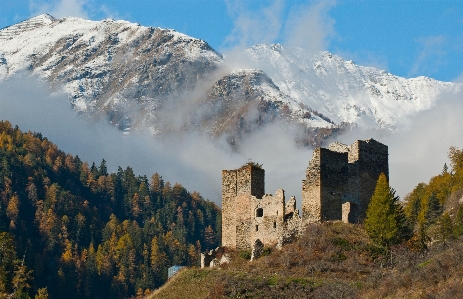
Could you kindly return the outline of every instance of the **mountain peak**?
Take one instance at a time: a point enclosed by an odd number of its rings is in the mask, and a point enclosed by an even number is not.
[[[15,25],[10,26],[12,27],[17,26],[23,25],[22,26],[26,25],[27,26],[34,25],[34,28],[40,27],[41,26],[50,24],[56,20],[54,17],[47,13],[43,13],[45,14],[38,15],[34,17],[27,19]]]
[[[46,13],[39,15],[33,18],[47,20],[51,21],[55,21],[56,19],[54,17],[47,13]]]
[[[57,19],[46,13],[25,20],[21,22],[14,25],[8,26],[0,30],[0,39],[10,39],[22,32],[30,31],[53,23]]]

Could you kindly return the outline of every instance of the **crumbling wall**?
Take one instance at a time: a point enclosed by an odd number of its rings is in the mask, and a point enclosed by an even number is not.
[[[330,151],[329,149],[321,149],[321,165],[320,169],[321,191],[321,221],[338,220],[342,220],[342,198],[347,189],[348,169],[347,163],[349,154]]]
[[[251,248],[251,225],[252,225],[250,216],[251,202],[252,195],[248,194],[239,194],[235,199],[235,210],[236,232],[236,249],[247,249]]]
[[[302,217],[305,221],[312,222],[316,222],[332,220],[342,220],[342,199],[347,189],[348,169],[347,163],[348,159],[348,152],[336,152],[323,148],[319,148],[314,151],[313,156],[306,171],[306,178],[303,182],[302,193]]]
[[[261,198],[265,193],[265,172],[262,168],[255,166],[251,164],[248,164],[235,171],[237,172],[237,195],[245,194],[249,194],[258,197],[256,198]]]
[[[222,175],[222,245],[234,249],[250,249],[256,240],[260,240],[265,245],[275,245],[280,246],[300,235],[304,228],[306,223],[336,220],[341,220],[345,222],[355,223],[363,220],[378,178],[381,173],[388,175],[388,147],[374,140],[355,141],[351,146],[336,142],[330,145],[329,149],[321,148],[315,149],[306,171],[306,175],[302,183],[302,219],[296,207],[296,202],[294,196],[286,203],[283,189],[276,190],[275,196],[265,193],[265,171],[254,164],[248,164],[236,170],[223,170]]]
[[[285,195],[283,189],[278,189],[273,197],[271,194],[266,194],[260,199],[253,197],[251,199],[251,206],[250,213],[252,221],[251,230],[252,240],[254,241],[258,239],[267,245],[273,245],[277,243],[284,227],[285,203]]]
[[[231,248],[236,248],[236,230],[235,209],[236,205],[235,200],[237,193],[237,180],[236,176],[237,174],[236,170],[223,170],[222,173],[222,245]]]
[[[349,162],[357,165],[357,180],[356,185],[358,189],[358,221],[363,221],[366,215],[366,211],[368,207],[372,195],[373,195],[379,175],[383,172],[387,178],[389,174],[388,169],[388,147],[372,139],[366,140],[358,140],[351,145],[351,149],[349,153]]]
[[[365,217],[368,205],[375,188],[377,180],[382,172],[388,175],[388,150],[386,146],[372,139],[360,140],[356,141],[350,146],[345,145],[337,142],[330,145],[329,149],[333,151],[344,152],[348,152],[348,176],[347,189],[343,198],[343,221],[356,222],[361,222]]]
[[[251,245],[251,233],[250,229],[251,225],[250,208],[250,199],[252,195],[260,199],[265,192],[265,171],[259,167],[251,164],[248,164],[236,170],[222,170],[222,245],[230,248],[243,249],[248,249]]]
[[[285,208],[284,219],[286,220],[293,217],[297,212],[297,214],[299,213],[297,209],[296,208],[296,201],[295,196],[291,196],[290,200],[287,203],[286,201]]]
[[[320,172],[321,162],[320,158],[321,152],[321,147],[314,150],[312,158],[309,162],[309,166],[306,170],[306,179],[302,181],[302,217],[305,221],[310,222],[316,222],[321,221],[321,191]]]

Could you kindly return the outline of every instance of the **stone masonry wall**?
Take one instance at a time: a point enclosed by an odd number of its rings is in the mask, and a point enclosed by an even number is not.
[[[251,207],[250,212],[252,221],[251,230],[252,239],[253,241],[258,239],[265,244],[272,245],[276,244],[284,226],[285,204],[285,197],[284,190],[278,189],[274,196],[267,194],[260,199],[253,197],[251,200]],[[259,216],[258,212],[259,208],[261,213]]]
[[[236,248],[236,232],[235,209],[236,205],[235,203],[235,199],[237,192],[236,188],[237,184],[236,174],[236,170],[223,170],[222,173],[222,245],[231,248]]]
[[[322,149],[318,148],[314,150],[312,158],[309,162],[309,166],[306,170],[306,179],[302,181],[302,219],[308,222],[317,222],[321,221],[321,199],[320,164],[320,155]]]
[[[358,189],[358,199],[359,203],[358,208],[359,210],[358,221],[363,221],[366,215],[366,211],[372,195],[373,195],[379,175],[383,172],[388,178],[388,147],[372,139],[363,141],[359,140],[352,144],[349,154],[349,161],[354,161],[358,166],[358,183],[356,184]]]
[[[321,192],[320,196],[321,206],[321,221],[338,220],[342,220],[342,199],[347,189],[348,173],[348,153],[343,153],[335,152],[322,148],[320,156],[320,170]]]
[[[222,170],[222,245],[231,248],[248,248],[250,245],[250,231],[251,219],[249,214],[250,206],[250,200],[251,196],[255,196],[260,199],[264,193],[265,188],[264,181],[266,172],[262,169],[253,165],[248,164],[236,170]]]
[[[265,171],[253,164],[248,164],[236,170],[222,170],[222,245],[234,249],[250,249],[259,239],[265,246],[274,245],[280,246],[301,233],[306,223],[336,220],[355,223],[363,220],[380,173],[385,173],[388,177],[388,147],[374,140],[370,139],[356,142],[349,146],[337,142],[330,145],[329,149],[321,148],[315,149],[306,171],[306,175],[302,183],[302,218],[300,217],[293,196],[286,204],[284,191],[280,189],[276,191],[275,195],[265,194]]]
[[[263,169],[250,165],[246,165],[235,171],[237,172],[237,195],[244,194],[250,194],[258,198],[262,198],[265,193],[265,184],[264,180],[265,176],[265,172]]]
[[[252,223],[250,215],[252,195],[248,194],[241,194],[236,197],[235,202],[236,239],[236,249],[249,249],[251,246],[251,227]]]
[[[347,188],[343,198],[343,221],[355,223],[363,221],[365,217],[369,202],[376,186],[377,179],[382,172],[388,176],[388,147],[372,139],[367,140],[359,140],[355,142],[350,146],[345,145],[337,142],[329,145],[329,150],[339,152],[348,152],[348,175]]]

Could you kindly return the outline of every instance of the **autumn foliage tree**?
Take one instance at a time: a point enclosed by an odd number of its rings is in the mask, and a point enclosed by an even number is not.
[[[214,235],[220,234],[220,209],[213,203],[204,199],[196,192],[190,193],[179,183],[172,185],[156,173],[149,179],[145,176],[137,176],[130,167],[123,169],[119,167],[116,173],[109,173],[105,159],[99,164],[83,162],[79,157],[64,153],[58,147],[38,133],[24,133],[6,121],[0,121],[0,298],[16,294],[22,298],[32,298],[34,294],[41,298],[125,298],[132,297],[141,292],[148,293],[162,284],[167,278],[167,268],[173,265],[196,265],[196,254],[194,248],[200,250],[219,245]]]

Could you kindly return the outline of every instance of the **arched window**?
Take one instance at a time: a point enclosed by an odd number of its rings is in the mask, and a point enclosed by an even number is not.
[[[255,226],[255,231],[258,231],[258,225]]]
[[[273,223],[273,227],[275,230],[276,226],[276,221],[274,221]]]
[[[258,208],[257,210],[256,208],[256,217],[263,217],[263,209],[262,208]]]

